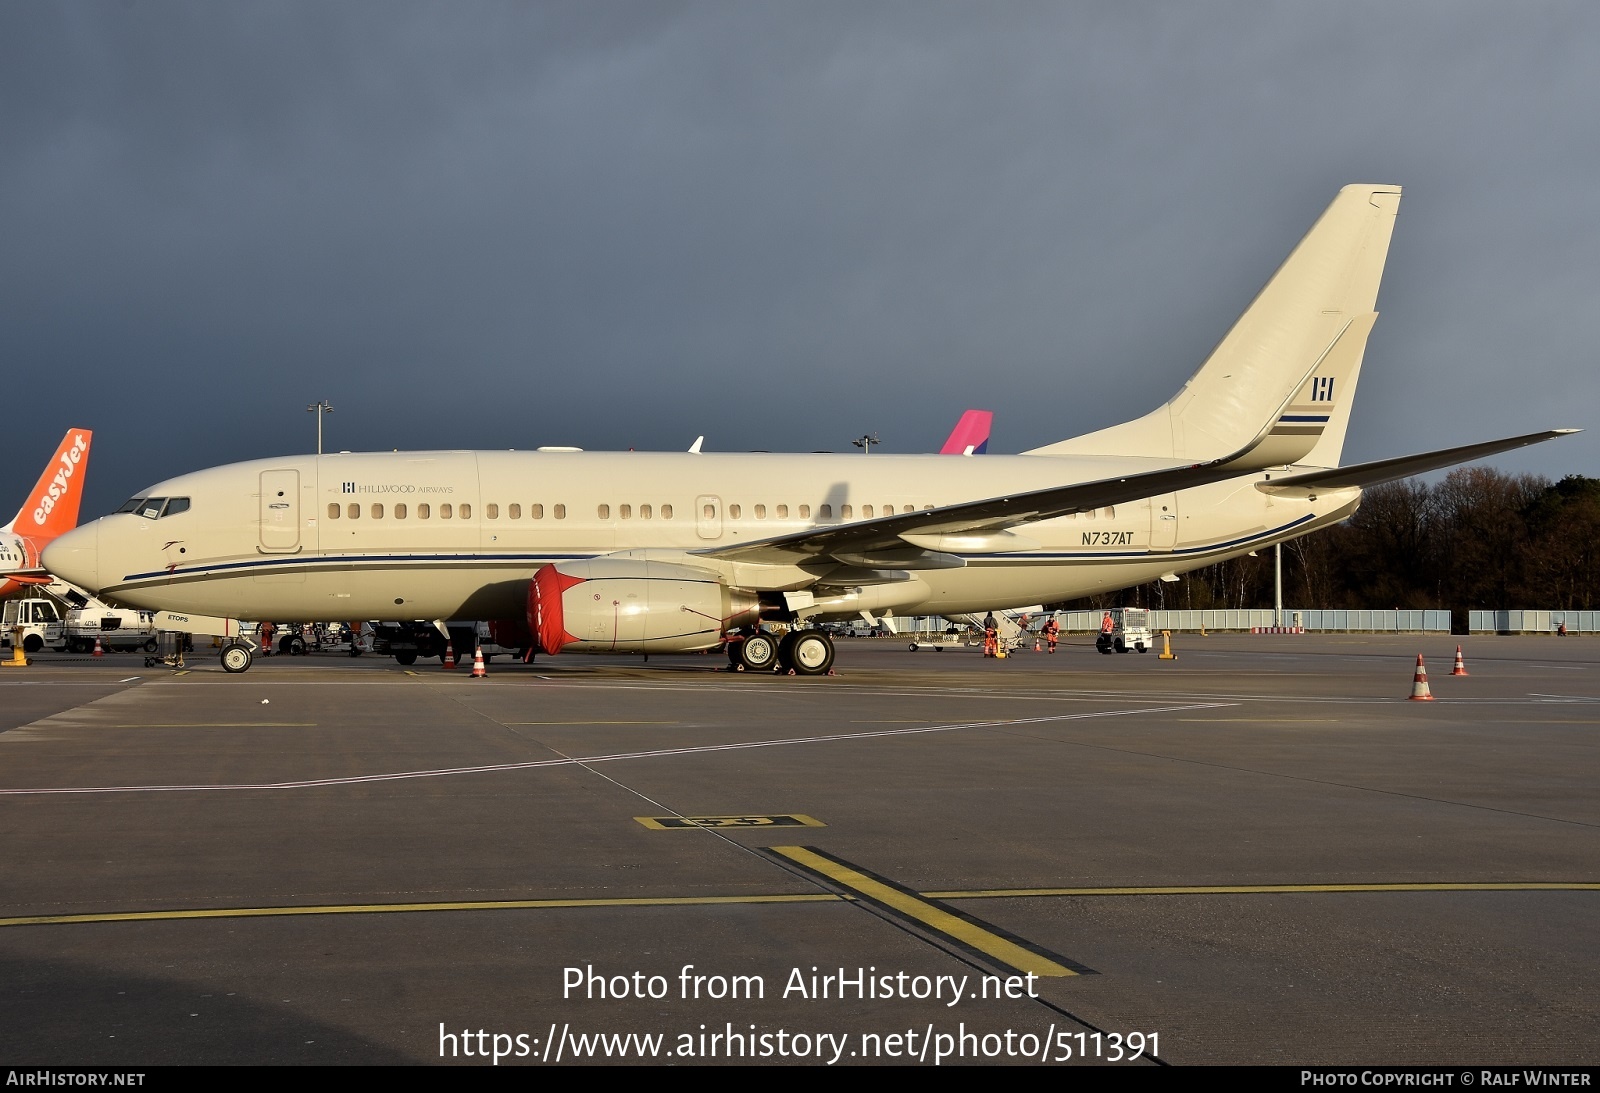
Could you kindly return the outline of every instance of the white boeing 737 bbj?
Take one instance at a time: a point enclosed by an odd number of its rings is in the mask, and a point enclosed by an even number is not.
[[[503,642],[536,651],[677,652],[727,647],[735,666],[826,673],[835,653],[820,620],[891,614],[957,614],[1060,601],[1168,577],[1329,526],[1354,513],[1364,487],[1575,432],[1555,430],[1345,468],[1338,465],[1399,199],[1399,187],[1355,185],[1344,188],[1214,351],[1172,400],[1143,418],[1017,455],[958,460],[945,456],[457,451],[298,456],[245,462],[184,475],[154,485],[115,513],[64,535],[46,549],[45,568],[75,584],[131,606],[253,619],[500,620]],[[251,648],[235,643],[221,654],[231,672],[249,667]],[[789,624],[782,639],[758,628],[759,620]]]

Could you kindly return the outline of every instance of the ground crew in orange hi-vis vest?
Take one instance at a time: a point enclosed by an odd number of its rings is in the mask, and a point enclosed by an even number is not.
[[[1047,623],[1045,627],[1045,632],[1048,645],[1048,652],[1052,654],[1056,651],[1059,635],[1060,628],[1057,620],[1053,615]]]
[[[985,631],[985,638],[983,652],[984,657],[995,657],[997,652],[997,640],[998,624],[991,610],[986,616],[984,621]]]
[[[1112,616],[1109,611],[1104,614],[1101,626],[1101,633],[1106,634],[1113,633],[1114,627]]]

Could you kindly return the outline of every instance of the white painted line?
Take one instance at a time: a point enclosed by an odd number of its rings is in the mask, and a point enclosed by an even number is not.
[[[0,789],[0,796],[52,795],[66,794],[281,790],[444,777],[482,773],[539,769],[625,760],[657,758],[805,744],[840,742],[896,736],[994,728],[1005,728],[1101,718],[1188,711],[1216,708],[1233,704],[1211,703],[1207,704],[1068,714],[1043,717],[981,721],[922,727],[650,750],[516,763],[412,771],[262,784],[212,784]]]

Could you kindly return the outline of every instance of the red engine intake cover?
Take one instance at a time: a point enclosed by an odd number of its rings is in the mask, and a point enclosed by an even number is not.
[[[548,655],[555,655],[566,645],[579,639],[566,631],[564,626],[562,596],[566,590],[584,581],[584,578],[561,574],[552,563],[539,568],[530,584],[527,611],[529,628],[540,651]]]

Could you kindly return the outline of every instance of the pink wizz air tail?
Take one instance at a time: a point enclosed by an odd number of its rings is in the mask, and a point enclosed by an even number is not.
[[[986,452],[993,416],[992,411],[968,409],[964,413],[940,450],[940,454],[972,455]]]
[[[92,433],[86,429],[69,429],[55,453],[14,518],[0,529],[0,549],[7,555],[4,560],[5,572],[0,575],[0,597],[24,587],[48,584],[51,578],[40,569],[40,556],[46,544],[77,525]]]

